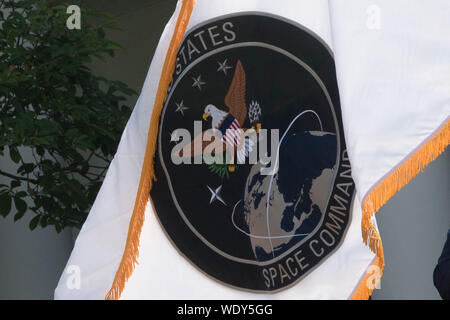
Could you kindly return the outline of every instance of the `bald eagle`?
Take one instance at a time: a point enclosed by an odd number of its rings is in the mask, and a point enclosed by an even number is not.
[[[222,150],[226,151],[226,145],[232,146],[236,151],[238,162],[243,163],[251,151],[254,144],[251,140],[244,137],[245,132],[249,129],[242,128],[247,117],[246,96],[246,75],[244,69],[240,60],[238,60],[230,87],[224,100],[227,111],[212,104],[208,104],[204,110],[203,118],[206,122],[208,118],[212,117],[211,127],[217,132],[221,132],[221,139],[212,139],[211,134],[206,131],[194,138],[192,142],[180,150],[183,157],[190,153],[191,158],[201,155],[206,147],[212,144],[217,146],[222,143]],[[235,170],[234,163],[234,152],[233,158],[228,168],[231,173]],[[193,147],[196,145],[202,145],[201,153]]]

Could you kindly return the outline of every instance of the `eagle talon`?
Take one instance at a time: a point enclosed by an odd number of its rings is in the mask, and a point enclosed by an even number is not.
[[[260,134],[261,128],[262,127],[260,123],[257,124],[255,125],[256,124],[252,125],[252,126],[249,130],[250,133],[255,132],[258,134]]]
[[[256,126],[256,130],[257,134],[260,134],[261,128],[262,127],[261,123],[258,123]]]

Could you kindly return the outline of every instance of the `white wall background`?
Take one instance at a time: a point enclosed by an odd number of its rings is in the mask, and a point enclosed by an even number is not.
[[[438,299],[439,295],[433,286],[432,273],[444,243],[447,231],[450,227],[450,152],[447,151],[406,187],[395,196],[377,215],[385,250],[386,266],[380,289],[375,292],[373,299]],[[52,299],[54,289],[67,260],[73,245],[71,230],[66,230],[59,235],[51,228],[29,232],[28,223],[32,216],[29,212],[21,221],[14,223],[12,215],[4,219],[0,217],[0,299]],[[107,77],[123,81],[139,92],[144,80],[159,37],[166,22],[172,13],[176,0],[135,0],[131,1],[107,0],[90,0],[89,4],[95,4],[117,16],[123,31],[110,32],[111,37],[126,47],[108,64],[99,63],[94,65],[94,70]],[[14,167],[6,158],[0,158],[0,168],[6,172]],[[5,178],[0,176],[0,183],[10,182]],[[136,97],[129,102],[134,105]]]
[[[447,237],[447,231],[450,227],[450,150],[448,150],[432,163],[403,189],[394,196],[377,214],[377,220],[384,246],[386,265],[381,283],[381,290],[376,290],[373,299],[441,299],[433,284],[433,272]]]

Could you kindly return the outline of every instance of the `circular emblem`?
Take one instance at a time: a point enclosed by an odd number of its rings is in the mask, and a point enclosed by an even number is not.
[[[333,253],[343,241],[350,221],[354,187],[344,139],[338,90],[332,53],[319,37],[300,25],[271,15],[256,13],[242,13],[214,19],[190,30],[180,46],[175,71],[161,117],[155,168],[157,180],[151,192],[152,200],[162,226],[178,251],[205,273],[223,283],[240,289],[258,292],[276,292],[295,284]]]

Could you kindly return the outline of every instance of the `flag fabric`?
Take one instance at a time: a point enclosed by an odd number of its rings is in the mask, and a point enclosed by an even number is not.
[[[450,4],[445,0],[436,0],[432,8],[420,2],[341,0],[226,0],[180,0],[161,37],[140,96],[93,207],[76,241],[74,249],[55,292],[58,299],[367,299],[380,281],[384,264],[383,249],[374,214],[391,197],[449,145],[450,42],[439,36],[439,30],[449,30]],[[231,126],[252,141],[253,148],[245,153],[245,163],[234,161],[240,150],[229,151],[223,146],[231,136],[216,137],[216,133]],[[79,287],[73,289],[74,267],[79,271]],[[227,162],[208,162],[207,158],[225,158]],[[191,148],[197,148],[204,157],[194,157]]]

